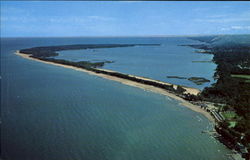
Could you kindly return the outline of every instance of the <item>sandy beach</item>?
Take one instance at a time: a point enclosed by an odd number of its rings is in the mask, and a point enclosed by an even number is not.
[[[198,106],[191,103],[179,97],[174,94],[170,93],[167,91],[163,89],[149,85],[144,84],[136,82],[126,79],[116,77],[105,74],[92,72],[84,69],[71,66],[45,61],[30,57],[30,55],[21,53],[18,51],[16,51],[15,54],[22,57],[27,59],[36,61],[44,63],[62,67],[72,69],[83,72],[88,73],[88,74],[98,76],[107,79],[115,81],[131,86],[136,87],[149,91],[167,96],[175,99],[179,101],[181,105],[186,107],[196,112],[200,113],[206,117],[212,122],[214,122],[214,118],[209,113],[202,109]],[[196,95],[201,91],[199,90],[194,88],[184,87],[182,87],[186,89],[186,93],[188,93]],[[136,77],[142,79],[153,81],[156,81],[164,84],[171,85],[170,83],[161,82],[156,80],[148,79],[148,78],[131,75],[130,76]],[[111,72],[115,72],[115,71],[103,69],[99,69],[99,70],[103,70]],[[174,87],[177,87],[177,85],[174,85]]]

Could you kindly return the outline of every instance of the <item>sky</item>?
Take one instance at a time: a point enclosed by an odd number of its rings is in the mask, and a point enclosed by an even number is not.
[[[190,2],[164,1],[152,2],[115,1],[106,2],[98,1],[70,1],[1,1],[1,37],[57,37],[80,36],[156,36],[179,35],[230,34],[250,34],[250,2],[228,1],[221,2],[217,1],[209,2]]]

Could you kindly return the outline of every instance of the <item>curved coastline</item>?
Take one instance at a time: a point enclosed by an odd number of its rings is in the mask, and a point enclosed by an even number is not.
[[[205,116],[208,120],[214,123],[215,123],[215,120],[213,116],[208,112],[203,109],[199,106],[191,103],[189,101],[182,98],[164,89],[154,86],[133,81],[128,79],[117,77],[110,75],[102,73],[98,73],[81,68],[80,68],[73,66],[58,63],[46,61],[31,57],[30,56],[29,54],[21,53],[18,49],[15,53],[15,54],[23,58],[36,61],[39,62],[48,64],[62,67],[72,69],[83,72],[88,73],[88,74],[98,76],[106,79],[111,80],[122,83],[123,84],[139,88],[156,93],[170,97],[179,101],[181,105],[186,107]],[[128,76],[147,81],[155,82],[167,85],[171,85],[175,88],[178,86],[176,85],[159,81],[143,77],[142,77],[131,75]],[[181,86],[185,89],[186,89],[186,93],[197,95],[200,91],[200,90],[193,88]],[[114,71],[105,69],[99,69],[98,67],[98,70],[111,73],[116,71]]]

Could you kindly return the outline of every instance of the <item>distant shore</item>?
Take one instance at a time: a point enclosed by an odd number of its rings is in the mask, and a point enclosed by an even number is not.
[[[210,120],[211,122],[215,122],[214,118],[212,117],[210,113],[201,108],[200,106],[196,105],[193,104],[186,100],[185,100],[182,98],[161,88],[156,87],[151,85],[144,84],[127,79],[116,77],[109,75],[101,73],[96,73],[85,69],[67,65],[51,62],[46,61],[38,59],[32,57],[31,58],[29,54],[20,53],[19,51],[16,51],[15,54],[22,57],[27,59],[36,61],[44,63],[58,66],[84,72],[89,74],[92,75],[98,76],[103,78],[119,82],[123,84],[140,88],[146,90],[150,91],[167,96],[175,99],[179,101],[181,105],[182,105],[196,112],[200,113]],[[200,90],[193,88],[187,87],[183,87],[186,91],[186,93],[191,93],[189,94],[197,95],[200,91]],[[154,80],[142,77],[131,75],[128,76],[134,77],[145,80],[154,81],[156,82],[156,80]],[[103,69],[99,69],[98,67],[98,70],[101,70],[109,72],[115,72],[115,71]],[[157,81],[159,83],[170,85],[172,85],[173,84]],[[173,85],[173,87],[177,87],[177,85]]]

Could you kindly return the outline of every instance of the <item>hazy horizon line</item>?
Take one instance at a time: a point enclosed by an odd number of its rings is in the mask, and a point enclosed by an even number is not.
[[[215,36],[232,35],[250,35],[250,33],[246,34],[198,34],[182,35],[125,35],[118,35],[116,36],[112,35],[96,36],[26,36],[2,36],[0,38],[120,38],[133,37],[137,38],[135,37],[187,37],[204,36]]]

